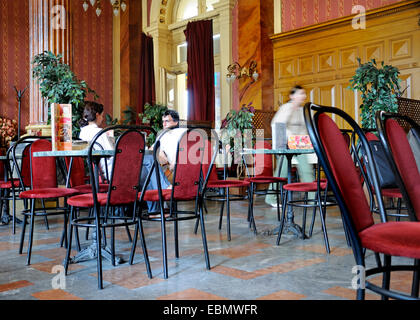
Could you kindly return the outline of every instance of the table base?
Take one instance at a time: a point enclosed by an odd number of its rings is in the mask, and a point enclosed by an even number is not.
[[[303,232],[301,227],[298,225],[292,222],[286,222],[283,228],[283,232],[281,233],[286,234],[291,233],[297,237],[298,238],[303,240],[309,238]],[[262,233],[267,236],[274,235],[278,235],[280,228],[281,227],[277,227],[276,229],[263,231]]]
[[[91,245],[86,248],[82,250],[72,258],[69,259],[69,264],[73,264],[87,261],[92,260],[97,258],[97,247],[96,243],[92,243]],[[101,256],[106,259],[110,262],[112,263],[112,257],[111,250],[105,246],[102,246],[101,251]],[[125,259],[124,261],[120,256],[115,255],[115,263],[117,264],[121,264],[125,263]]]

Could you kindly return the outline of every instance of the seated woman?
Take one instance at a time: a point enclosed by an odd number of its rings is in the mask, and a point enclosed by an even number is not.
[[[104,118],[104,109],[103,105],[96,102],[91,101],[87,101],[85,105],[82,118],[79,122],[81,129],[79,136],[80,139],[86,141],[92,141],[96,134],[102,130],[101,126]],[[115,140],[111,135],[113,131],[108,131],[107,134],[103,134],[97,139],[97,143],[101,146],[96,146],[93,148],[98,149],[102,148],[105,150],[113,150],[115,147]],[[102,172],[108,180],[111,175],[112,169],[112,165],[113,159],[111,158],[101,160],[101,166]]]
[[[94,138],[96,134],[102,130],[101,126],[104,116],[104,110],[103,105],[92,101],[85,102],[85,105],[82,119],[80,122],[81,130],[79,136],[79,138],[85,141],[90,141]],[[104,134],[97,139],[97,141],[104,150],[113,150],[115,147],[115,138],[108,135]],[[141,178],[142,182],[145,182],[147,176],[153,165],[153,155],[149,154],[145,154],[143,161],[143,168]],[[108,176],[107,178],[111,177],[113,157],[101,161],[101,168],[104,173],[107,172]],[[154,190],[158,189],[155,173],[153,173],[145,190]],[[170,184],[163,173],[161,168],[159,165],[159,174],[163,189],[170,188]],[[147,203],[149,211],[157,211],[159,207],[157,202],[149,202]],[[112,133],[112,131],[108,131],[107,133]]]

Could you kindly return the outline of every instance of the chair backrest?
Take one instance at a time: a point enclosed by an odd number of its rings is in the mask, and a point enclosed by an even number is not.
[[[31,187],[32,189],[51,188],[57,188],[57,174],[56,161],[55,157],[35,157],[34,152],[51,151],[52,149],[52,144],[49,140],[43,139],[39,139],[30,144],[30,151]]]
[[[135,203],[140,189],[140,181],[146,144],[144,134],[141,132],[146,129],[153,131],[151,127],[141,126],[114,125],[106,128],[100,131],[92,140],[89,146],[88,153],[88,164],[95,204],[97,204],[97,189],[96,185],[97,181],[94,180],[96,176],[94,170],[97,166],[93,167],[94,161],[94,149],[95,142],[100,136],[110,130],[118,131],[122,133],[117,139],[113,156],[112,170],[109,184],[107,204],[112,206],[131,203]]]
[[[405,201],[409,214],[411,220],[420,220],[420,175],[413,152],[410,145],[404,128],[400,125],[398,120],[403,120],[406,125],[411,125],[411,127],[420,132],[420,126],[412,119],[407,116],[393,113],[379,112],[376,115],[376,121],[381,141],[383,145],[396,180]]]
[[[86,184],[85,181],[85,168],[84,161],[82,157],[73,157],[72,161],[71,162],[71,157],[65,157],[65,161],[66,167],[68,171],[71,169],[71,173],[69,178],[70,186],[71,187],[79,186],[82,185]],[[71,167],[70,169],[70,165],[71,163]]]
[[[207,140],[207,133],[200,129],[188,129],[182,136],[178,143],[177,155],[174,170],[174,181],[172,191],[172,198],[181,199],[194,199],[198,194],[200,186],[203,160],[204,160],[205,144]]]
[[[368,142],[364,133],[354,120],[346,113],[338,108],[318,106],[311,103],[307,103],[304,108],[304,113],[306,125],[317,155],[327,177],[329,183],[342,213],[343,219],[349,232],[355,254],[361,254],[361,248],[358,233],[373,225],[374,222],[366,196],[363,189],[361,180],[355,164],[352,158],[346,141],[336,124],[328,114],[329,113],[335,114],[336,118],[340,117],[348,123],[358,137],[362,150],[366,156],[365,163],[372,176],[376,194],[378,199],[378,205],[382,221],[386,221],[386,217],[383,203],[377,177],[376,168],[373,166],[372,155]],[[314,112],[313,117],[311,112]]]
[[[217,155],[217,149],[216,152],[214,146],[212,146],[212,141],[208,139],[206,139],[205,144],[205,148],[203,160],[203,176],[206,177],[209,171],[209,170],[211,166],[211,169],[208,181],[214,181],[218,180],[218,177],[216,167],[212,162],[212,159],[216,157]],[[218,144],[218,141],[213,141],[217,144]]]
[[[254,158],[254,176],[258,177],[259,176],[272,176],[273,174],[273,156],[270,154],[256,154]],[[266,149],[270,149],[273,147],[272,146],[271,142],[265,141],[261,144],[257,141],[255,145],[255,149],[260,148]]]

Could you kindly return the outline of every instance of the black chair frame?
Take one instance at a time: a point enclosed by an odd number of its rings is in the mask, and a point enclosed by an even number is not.
[[[394,299],[419,300],[418,295],[419,286],[418,275],[420,267],[419,261],[416,259],[413,265],[391,265],[391,256],[385,255],[383,264],[379,253],[375,253],[377,266],[366,270],[365,255],[367,250],[362,247],[360,240],[357,234],[353,220],[340,189],[335,179],[324,148],[318,133],[318,119],[320,114],[325,113],[329,113],[337,115],[344,119],[351,127],[362,143],[362,148],[365,153],[368,164],[373,163],[373,156],[364,133],[357,123],[346,113],[338,108],[329,107],[316,105],[312,103],[307,103],[304,107],[304,114],[305,122],[315,150],[320,162],[323,167],[331,188],[336,198],[339,207],[342,213],[342,217],[348,233],[355,260],[357,265],[363,267],[365,270],[364,278],[366,283],[358,283],[357,292],[357,299],[362,301],[365,297],[365,290],[368,289],[381,295],[383,299],[393,298]],[[393,271],[414,271],[413,281],[412,296],[389,289],[390,285],[390,273]],[[368,165],[368,170],[372,177],[372,181],[378,201],[379,214],[383,223],[387,222],[387,218],[377,175],[377,171],[376,167]],[[370,277],[381,273],[383,274],[382,288],[367,280]],[[415,296],[417,291],[417,297]]]

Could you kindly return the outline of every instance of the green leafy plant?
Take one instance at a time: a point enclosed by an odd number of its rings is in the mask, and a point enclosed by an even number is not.
[[[232,155],[233,159],[233,164],[238,164],[236,168],[236,173],[232,172],[229,174],[235,174],[239,179],[245,175],[245,168],[241,160],[240,154],[236,152],[235,148],[239,147],[240,149],[248,143],[244,139],[248,139],[253,138],[245,135],[245,130],[249,129],[253,129],[253,119],[255,111],[251,101],[248,105],[243,104],[240,110],[232,110],[227,114],[225,119],[222,121],[220,138],[224,146],[229,146],[229,150]],[[237,147],[236,143],[241,144]],[[231,169],[236,167],[233,165]]]
[[[240,142],[243,142],[242,139],[244,137],[244,133],[246,129],[252,129],[253,125],[252,123],[255,112],[252,102],[247,105],[243,104],[239,111],[231,110],[226,116],[226,117],[222,122],[221,129],[223,129],[221,135],[221,139],[224,145],[230,144],[232,152],[234,149],[234,142],[235,138],[241,138]]]
[[[125,110],[123,112],[123,118],[122,122],[124,125],[128,125],[135,124],[136,122],[136,113],[134,109],[130,106],[127,106]]]
[[[153,105],[146,103],[144,107],[144,112],[138,115],[144,124],[149,124],[157,133],[163,129],[162,117],[165,112],[169,108],[165,105],[161,104],[155,104]],[[152,133],[147,136],[147,145],[150,146],[155,142],[156,136]]]
[[[73,136],[77,137],[80,130],[79,123],[78,123],[82,116],[86,96],[91,92],[94,96],[95,101],[98,97],[95,91],[90,88],[85,81],[78,79],[68,65],[62,62],[62,55],[56,55],[48,50],[35,56],[32,61],[32,75],[39,85],[42,97],[47,101],[49,105],[53,103],[66,104],[72,104],[72,116]],[[50,119],[50,107],[48,113]]]
[[[356,91],[356,90],[360,91],[363,102],[360,106],[361,110],[361,124],[363,128],[370,129],[376,128],[375,121],[375,113],[380,110],[391,112],[397,112],[398,108],[397,98],[401,95],[399,73],[400,75],[398,68],[388,65],[384,65],[383,60],[380,66],[378,66],[375,59],[363,64],[361,62],[360,58],[358,58],[359,66],[355,74],[350,81],[349,89]]]

